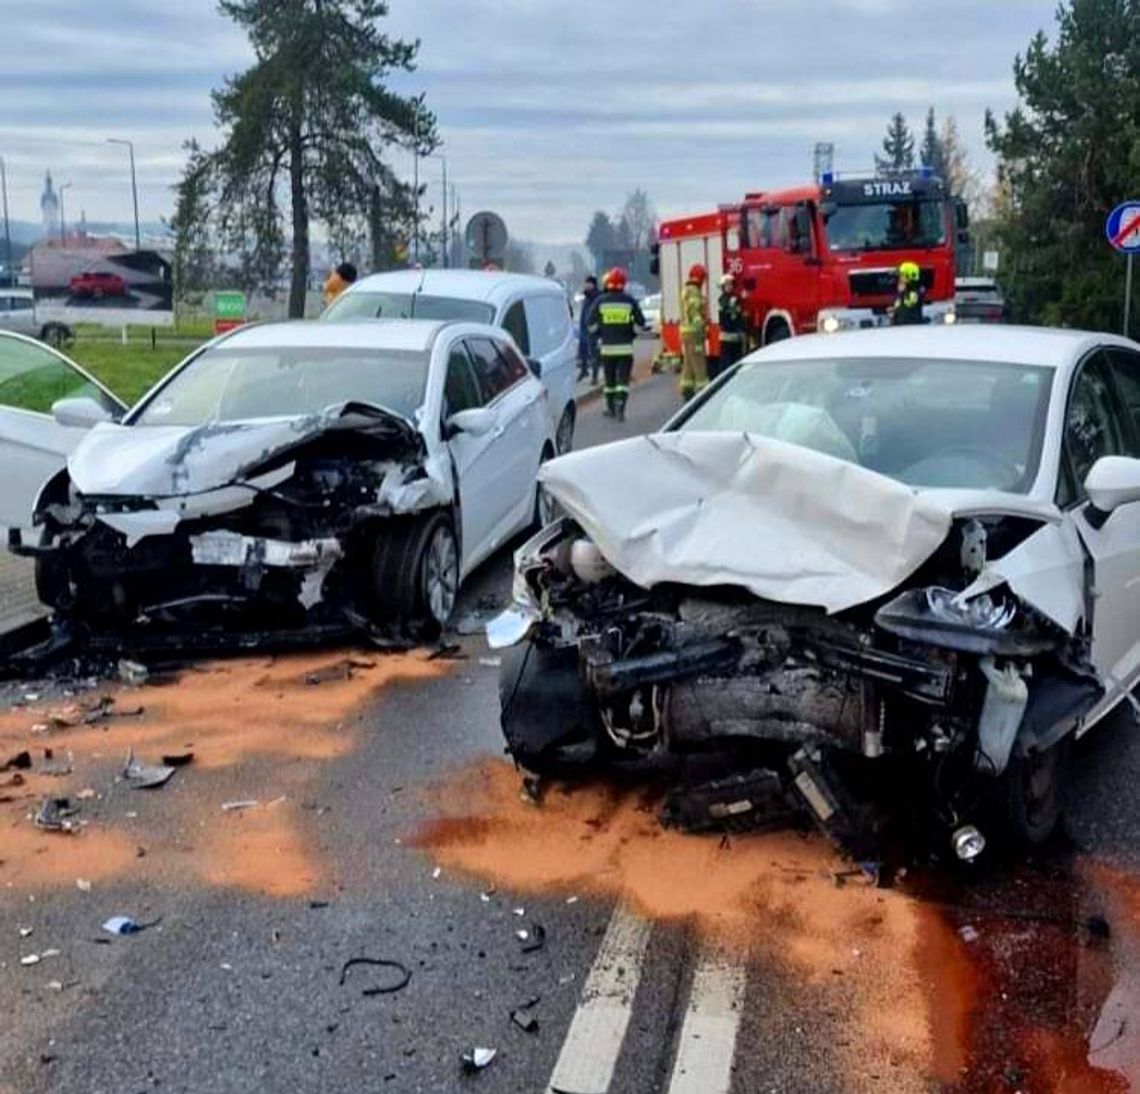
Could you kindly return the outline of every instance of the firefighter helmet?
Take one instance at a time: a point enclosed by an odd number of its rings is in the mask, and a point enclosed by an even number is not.
[[[921,272],[918,264],[912,261],[905,261],[899,265],[899,275],[901,279],[909,283],[915,283],[919,281],[921,276]]]
[[[620,267],[614,267],[606,273],[603,283],[604,288],[608,291],[622,291],[626,287],[628,280],[628,276],[625,270]]]
[[[725,273],[719,280],[720,287],[723,289],[731,289],[735,284],[735,276],[731,273]]]
[[[698,263],[691,266],[688,275],[688,280],[702,286],[706,281],[709,273],[703,264]]]

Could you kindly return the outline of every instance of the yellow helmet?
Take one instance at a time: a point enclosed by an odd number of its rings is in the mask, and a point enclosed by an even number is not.
[[[904,280],[908,282],[918,282],[921,276],[921,272],[918,264],[912,261],[905,261],[899,265],[899,276]]]

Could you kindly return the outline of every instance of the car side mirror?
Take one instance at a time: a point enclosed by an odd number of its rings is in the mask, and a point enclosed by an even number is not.
[[[114,416],[94,399],[88,396],[60,399],[52,405],[52,416],[60,426],[75,428],[91,428],[98,424],[112,420]]]
[[[1140,500],[1140,459],[1116,456],[1106,456],[1097,460],[1087,475],[1084,485],[1086,493],[1092,506],[1104,514],[1110,514],[1120,507]]]
[[[447,422],[448,431],[449,435],[464,433],[477,437],[486,435],[493,430],[497,422],[497,414],[492,410],[485,407],[477,407],[458,412],[450,417]]]
[[[543,369],[542,362],[536,358],[528,357],[527,359],[527,363],[531,371],[536,378],[541,379]]]

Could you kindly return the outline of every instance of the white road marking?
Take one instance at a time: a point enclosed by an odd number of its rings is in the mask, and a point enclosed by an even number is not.
[[[741,1018],[746,980],[744,968],[719,962],[711,957],[705,957],[695,972],[688,1008],[681,1032],[677,1057],[667,1094],[729,1094],[730,1090],[736,1038]]]
[[[548,1087],[549,1094],[607,1094],[628,1026],[651,931],[651,925],[622,904],[615,910],[583,989],[579,1003]]]

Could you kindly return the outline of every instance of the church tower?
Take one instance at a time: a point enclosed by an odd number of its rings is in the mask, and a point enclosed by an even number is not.
[[[60,203],[59,198],[54,188],[51,173],[47,170],[45,178],[45,186],[40,201],[42,216],[44,238],[48,240],[55,238],[58,234],[60,226]]]

